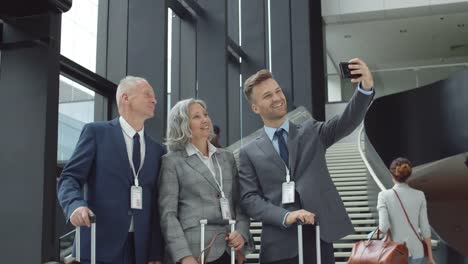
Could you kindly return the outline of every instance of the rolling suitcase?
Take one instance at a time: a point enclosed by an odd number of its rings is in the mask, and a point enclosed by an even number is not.
[[[304,264],[303,255],[303,237],[302,228],[303,224],[298,222],[297,226],[298,234],[298,256],[299,264]],[[316,230],[316,255],[317,259],[316,260],[316,264],[321,264],[321,254],[320,233],[320,228],[319,223],[317,220],[315,224]]]
[[[208,225],[222,225],[220,226],[230,225],[230,231],[233,232],[235,231],[235,227],[236,221],[234,220],[211,220],[204,219],[200,220],[201,229],[200,242],[200,251],[201,249],[200,258],[200,264],[204,264],[205,262],[205,252],[207,249],[209,253],[210,244],[206,249],[205,246],[205,226]],[[231,247],[231,264],[235,264],[235,258],[236,254],[234,249],[235,248]],[[216,238],[217,234],[212,240],[213,243]]]
[[[90,216],[91,228],[91,264],[95,264],[96,262],[96,217],[97,216],[94,215]],[[80,231],[80,227],[76,227],[75,240],[75,261],[79,264],[81,260],[80,239],[81,241]]]

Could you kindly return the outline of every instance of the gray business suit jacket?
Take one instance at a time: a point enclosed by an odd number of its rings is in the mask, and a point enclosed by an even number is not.
[[[343,113],[339,116],[327,122],[319,122],[311,119],[300,125],[290,123],[290,130],[288,136],[289,161],[292,179],[296,182],[296,191],[300,194],[302,208],[317,215],[321,226],[321,239],[328,242],[333,242],[353,232],[353,228],[340,197],[331,179],[326,165],[325,154],[327,148],[340,139],[349,134],[360,124],[372,99],[373,95],[366,95],[356,91]],[[282,224],[283,218],[288,211],[281,202],[282,184],[285,180],[285,168],[279,155],[276,151],[267,135],[264,133],[255,140],[243,147],[240,152],[240,163],[239,176],[242,207],[248,216],[263,222],[261,252],[260,256],[261,262],[270,262],[297,256],[297,230],[295,226],[285,228]]]
[[[420,258],[424,257],[424,252],[422,243],[411,228],[407,220],[403,210],[395,194],[392,189],[379,192],[378,199],[378,203],[377,207],[379,214],[379,229],[386,233],[388,229],[391,229],[392,237],[393,240],[401,243],[406,242],[408,248],[411,256],[415,258]],[[412,188],[405,183],[395,184],[393,188],[398,192],[410,220],[417,233],[420,230],[422,238],[427,238],[431,236],[427,212],[427,203],[423,192]]]
[[[169,153],[163,156],[160,176],[159,207],[161,218],[161,228],[167,246],[166,250],[173,262],[179,261],[182,257],[191,255],[197,258],[200,254],[200,219],[222,219],[219,200],[220,194],[219,189],[208,168],[197,155],[188,156],[186,150],[182,150]],[[254,245],[249,231],[250,219],[243,214],[240,209],[238,185],[238,173],[236,164],[233,154],[222,149],[217,149],[215,154],[222,169],[223,177],[223,188],[226,196],[230,201],[231,211],[236,222],[236,230],[240,232],[249,244],[245,246],[246,249]],[[230,252],[223,237],[219,239],[212,249],[208,260],[212,261],[220,257],[225,251]],[[206,245],[217,232],[230,232],[229,227],[215,226],[207,226],[205,236]]]

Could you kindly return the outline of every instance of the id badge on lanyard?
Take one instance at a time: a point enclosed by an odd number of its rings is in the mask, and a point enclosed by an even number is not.
[[[142,165],[141,163],[140,167],[136,173],[134,166],[131,164],[133,175],[134,173],[134,185],[131,186],[130,194],[131,202],[131,209],[142,209],[143,207],[143,191],[141,186],[139,186],[138,176]]]
[[[282,204],[287,204],[296,202],[295,201],[295,182],[290,180],[290,174],[289,170],[285,165],[286,169],[286,180],[282,185]]]
[[[226,198],[223,189],[223,176],[221,168],[217,159],[215,155],[214,157],[215,159],[218,167],[218,171],[220,176],[220,182],[217,181],[216,177],[213,178],[220,189],[221,193],[221,197],[219,199],[221,210],[222,218],[225,220],[231,220],[232,218],[231,210],[230,208],[229,199]]]
[[[224,220],[231,220],[232,218],[229,202],[229,200],[228,199],[224,197],[224,194],[223,195],[223,197],[220,198],[220,203],[222,216]]]
[[[142,209],[142,202],[143,204],[142,198],[143,192],[141,187],[133,185],[132,187],[131,185],[131,209]]]

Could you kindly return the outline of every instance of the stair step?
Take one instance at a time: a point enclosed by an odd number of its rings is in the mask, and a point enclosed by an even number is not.
[[[346,166],[351,165],[363,164],[365,163],[361,160],[363,159],[347,159],[345,160],[327,160],[327,163],[328,165],[333,164],[333,165],[338,164]]]
[[[247,255],[246,254],[246,259],[259,259],[259,253],[252,253]]]
[[[368,239],[367,236],[367,234],[351,234],[353,235],[349,235],[341,239],[344,240],[364,240]]]
[[[340,257],[345,258],[343,257],[349,258],[351,254],[350,250],[349,252],[334,252],[334,254],[335,258]]]
[[[261,229],[262,225],[262,222],[255,221],[251,221],[250,226],[251,227],[260,227]]]
[[[352,176],[348,177],[332,177],[332,181],[335,182],[344,182],[359,181],[363,181],[367,180],[367,177],[361,176],[358,177]]]
[[[348,172],[342,173],[331,172],[331,177],[332,179],[339,178],[349,178],[362,177],[366,177],[367,173],[363,172],[352,173]]]
[[[336,182],[335,185],[336,187],[347,186],[367,186],[367,182],[365,181],[352,181],[348,182]]]
[[[344,157],[346,158],[340,157],[326,157],[326,160],[327,164],[331,163],[335,164],[344,163],[344,161],[348,162],[359,163],[363,163],[363,161],[361,157],[359,156],[351,156],[349,157]]]
[[[363,232],[368,233],[373,231],[377,228],[372,226],[370,227],[354,227],[355,231],[358,232]]]
[[[356,169],[348,170],[344,170],[330,169],[329,172],[331,177],[345,177],[366,176],[368,173],[368,171],[364,169],[360,170]]]
[[[350,213],[348,214],[351,219],[362,218],[372,218],[375,216],[371,213]]]
[[[363,190],[367,191],[367,185],[363,185],[365,186],[338,186],[335,188],[339,191],[359,191]]]
[[[359,153],[351,154],[326,154],[325,158],[327,159],[325,160],[345,160],[354,159],[358,159],[362,160],[362,158]]]
[[[373,225],[377,224],[377,220],[375,219],[351,219],[352,224],[354,225],[365,224],[369,224]]]
[[[369,202],[367,201],[353,201],[351,202],[344,202],[344,206],[346,207],[353,206],[368,206],[369,204]]]
[[[346,208],[346,211],[349,212],[370,212],[370,207],[353,207],[349,208]]]
[[[340,169],[338,170],[351,169],[361,169],[365,170],[366,168],[364,163],[360,164],[347,165],[339,164],[327,164],[329,170]]]
[[[348,175],[353,174],[357,174],[361,175],[363,174],[367,174],[367,170],[365,169],[357,170],[359,169],[347,170],[342,170],[332,169],[334,170],[329,170],[330,174],[337,174],[335,175],[344,174]]]
[[[368,196],[366,195],[361,195],[359,196],[349,196],[341,197],[342,201],[361,201],[363,200],[368,201]]]
[[[367,195],[368,193],[368,191],[343,191],[338,193],[340,194],[338,195],[343,196],[350,196]]]
[[[354,243],[334,243],[333,246],[336,249],[351,249],[353,247]]]
[[[326,151],[326,156],[331,155],[341,154],[350,155],[348,154],[355,155],[360,155],[360,153],[358,149],[356,148],[354,149],[338,149],[330,150],[330,149]]]
[[[358,151],[358,146],[356,145],[352,146],[341,146],[335,147],[337,146],[332,146],[327,149],[327,152],[334,151]]]

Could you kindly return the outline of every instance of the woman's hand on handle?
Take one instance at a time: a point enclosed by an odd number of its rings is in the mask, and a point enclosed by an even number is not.
[[[233,231],[235,232],[229,233],[226,237],[227,242],[228,240],[228,246],[231,247],[235,247],[233,248],[237,251],[242,249],[245,243],[245,241],[243,237],[238,231]]]

